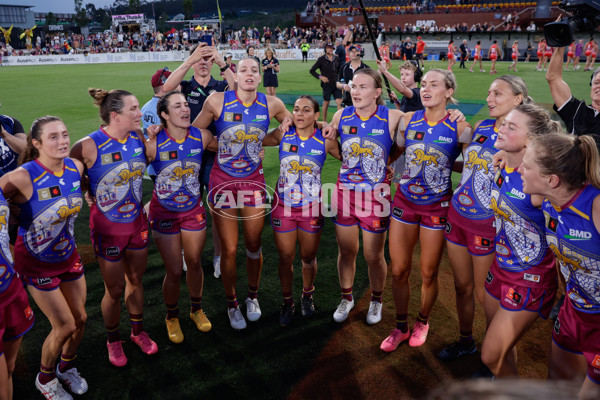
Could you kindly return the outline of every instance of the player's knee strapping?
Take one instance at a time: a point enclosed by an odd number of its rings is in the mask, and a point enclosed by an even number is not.
[[[262,251],[262,247],[261,247],[255,252],[251,252],[250,250],[246,248],[246,253],[248,258],[256,260],[260,259]]]

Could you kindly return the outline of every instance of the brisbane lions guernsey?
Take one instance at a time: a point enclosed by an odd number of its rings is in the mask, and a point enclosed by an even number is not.
[[[451,122],[447,115],[442,121],[428,121],[425,116],[425,111],[421,110],[414,113],[405,131],[405,164],[399,188],[406,198],[416,204],[426,205],[435,203],[450,195],[451,187],[451,176],[453,163],[460,153],[456,122]]]
[[[592,210],[594,199],[600,195],[600,189],[588,184],[582,189],[565,205],[561,207],[555,207],[546,199],[541,207],[545,217],[547,239],[549,247],[554,253],[567,283],[567,295],[576,309],[583,312],[594,313],[600,313],[600,236],[594,224],[592,216]]]
[[[81,208],[83,200],[80,185],[80,175],[73,161],[65,157],[63,171],[59,174],[46,169],[37,159],[21,165],[29,173],[33,189],[31,198],[26,202],[19,205],[20,209],[18,238],[15,247],[16,259],[26,261],[31,258],[46,263],[60,263],[69,259],[76,250],[76,244],[74,238],[74,222]],[[41,276],[50,276],[61,271],[48,271],[43,269],[43,265],[24,262],[25,265],[17,265],[17,269],[25,275],[34,277]],[[72,266],[67,263],[64,267],[68,269]]]
[[[491,187],[493,183],[494,171],[492,164],[492,157],[498,151],[493,147],[496,141],[497,133],[494,127],[495,119],[487,119],[480,124],[474,134],[473,140],[465,151],[465,157],[463,171],[461,177],[461,181],[452,198],[452,203],[454,208],[460,215],[469,219],[474,219],[481,220],[491,218],[495,215],[490,208]]]
[[[389,108],[379,105],[375,113],[367,119],[363,119],[357,115],[354,106],[347,107],[343,110],[338,129],[341,140],[342,154],[342,163],[338,178],[338,182],[350,190],[360,190],[367,191],[375,189],[377,185],[386,181],[386,168],[392,144],[389,128]]]
[[[262,141],[268,130],[270,119],[265,93],[257,93],[257,97],[252,104],[246,105],[238,99],[235,91],[226,91],[224,95],[223,108],[219,118],[215,122],[218,140],[218,152],[214,166],[233,177],[240,178],[249,176],[258,169],[262,169],[262,162],[258,154],[262,148]]]
[[[310,137],[302,138],[297,134],[295,128],[291,128],[289,132],[282,138],[279,148],[280,164],[280,171],[277,189],[279,197],[286,206],[301,207],[320,200],[321,188],[321,172],[326,158],[325,141],[320,130],[316,128]]]
[[[187,136],[183,139],[178,141],[172,138],[165,129],[158,133],[156,140],[157,149],[155,158],[151,164],[157,174],[153,197],[166,209],[172,211],[186,211],[196,207],[200,198],[200,187],[198,176],[201,166],[203,150],[202,134],[200,130],[194,127],[190,127]]]
[[[91,210],[92,229],[107,233],[125,236],[137,232],[140,227],[132,223],[137,219],[142,210],[142,179],[146,165],[145,151],[144,144],[135,132],[131,132],[122,142],[111,137],[101,128],[89,135],[95,142],[97,149],[97,157],[93,166],[88,169],[91,191],[96,200],[95,205]],[[116,228],[114,223],[122,224]]]
[[[513,276],[519,276],[520,284],[524,286],[530,286],[534,284],[547,287],[555,284],[556,276],[552,255],[548,249],[544,227],[544,216],[541,210],[532,204],[530,195],[523,193],[522,180],[517,169],[505,168],[498,171],[495,175],[491,195],[490,205],[495,214],[496,222],[496,260],[500,271],[505,272],[511,281]]]

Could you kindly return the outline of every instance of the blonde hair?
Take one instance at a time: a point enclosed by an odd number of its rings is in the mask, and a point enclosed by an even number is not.
[[[272,47],[271,48],[270,46],[266,48],[264,52],[265,58],[267,58],[267,53],[269,50],[272,54],[272,56],[274,59],[276,54]]]
[[[534,102],[533,98],[529,96],[528,89],[526,84],[524,80],[520,77],[512,75],[504,75],[495,79],[494,81],[502,81],[508,84],[514,96],[522,95],[523,97],[521,104],[529,104]]]
[[[543,175],[557,175],[561,182],[569,190],[577,190],[587,182],[600,189],[600,157],[596,143],[592,137],[587,135],[581,136],[569,135],[563,132],[555,132],[544,136],[535,137],[530,144],[535,148],[535,162],[540,166],[540,170]]]
[[[434,72],[438,73],[443,76],[443,82],[447,90],[448,89],[452,89],[455,93],[457,86],[455,75],[451,71],[438,68],[434,68],[426,73]],[[452,104],[457,105],[459,102],[451,95],[450,98],[446,99],[446,104]]]
[[[531,103],[529,104],[522,104],[516,107],[514,110],[522,113],[528,117],[528,120],[526,124],[527,130],[527,135],[529,139],[551,133],[559,132],[561,128],[560,123],[552,120],[548,111],[544,108],[536,104]]]
[[[405,69],[413,71],[413,72],[417,70],[418,67],[414,62],[408,61],[404,62],[400,67],[400,69]]]

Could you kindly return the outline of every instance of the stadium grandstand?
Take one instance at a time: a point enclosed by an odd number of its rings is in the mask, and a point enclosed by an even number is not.
[[[497,30],[505,30],[506,25],[511,24],[510,29],[525,31],[533,20],[539,26],[556,18],[562,12],[558,7],[558,2],[543,1],[535,2],[515,0],[499,1],[457,0],[424,1],[388,0],[365,0],[364,5],[371,22],[376,22],[380,29],[387,30],[394,30],[401,20],[403,24],[413,24],[417,26],[428,25],[433,21],[437,27],[452,26],[465,23],[470,27],[486,21]],[[296,14],[296,25],[303,27],[308,27],[317,24],[332,26],[345,25],[355,23],[364,24],[361,11],[357,0],[330,2],[315,0],[308,4],[306,10]],[[547,10],[540,16],[539,9]]]

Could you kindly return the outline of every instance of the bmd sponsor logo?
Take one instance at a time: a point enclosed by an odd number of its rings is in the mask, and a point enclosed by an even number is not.
[[[578,229],[569,229],[569,235],[565,235],[566,239],[577,240],[588,240],[592,238],[592,234],[591,232],[576,230]]]

